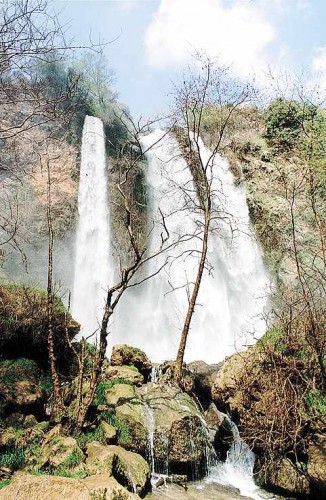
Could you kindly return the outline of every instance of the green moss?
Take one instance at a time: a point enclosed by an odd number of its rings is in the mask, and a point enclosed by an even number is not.
[[[106,403],[106,391],[110,389],[115,385],[120,384],[124,384],[133,385],[133,383],[129,380],[124,379],[120,378],[116,378],[106,381],[99,382],[98,384],[95,392],[94,405],[98,406],[101,405],[105,405]]]
[[[12,480],[11,482],[11,479],[6,479],[8,480],[4,480],[0,481],[0,490],[5,487],[11,484]]]
[[[129,429],[128,425],[111,412],[107,411],[103,411],[100,416],[108,423],[115,427],[118,431],[119,438],[119,442],[123,444],[129,444],[131,440],[130,430]]]

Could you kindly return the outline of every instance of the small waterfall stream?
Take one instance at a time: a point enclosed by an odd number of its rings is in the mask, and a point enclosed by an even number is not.
[[[260,490],[254,482],[253,475],[255,460],[255,454],[251,451],[249,447],[241,438],[237,426],[232,422],[230,418],[226,416],[232,432],[233,438],[233,442],[228,452],[226,461],[218,464],[211,468],[208,477],[204,480],[209,483],[216,483],[228,485],[238,488],[241,494],[248,496],[255,500],[260,500],[263,498],[260,494]]]
[[[109,211],[107,187],[107,169],[105,151],[105,140],[102,121],[97,118],[86,115],[83,131],[81,156],[80,179],[78,201],[78,212],[79,216],[77,229],[74,280],[72,296],[72,315],[81,325],[81,334],[86,337],[95,332],[98,328],[102,316],[106,292],[109,282],[109,246],[110,242]]]

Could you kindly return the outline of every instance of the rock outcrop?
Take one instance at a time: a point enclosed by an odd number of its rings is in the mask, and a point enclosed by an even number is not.
[[[151,362],[145,353],[141,350],[137,348],[124,344],[123,344],[113,346],[110,362],[111,366],[120,366],[124,365],[136,367],[143,376],[146,382],[147,381],[153,366]]]

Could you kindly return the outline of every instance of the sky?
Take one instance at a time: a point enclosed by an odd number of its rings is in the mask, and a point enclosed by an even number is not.
[[[230,72],[245,81],[254,75],[258,85],[265,86],[270,72],[276,75],[285,71],[296,74],[304,74],[309,84],[318,84],[326,89],[326,0],[53,0],[63,22],[67,25],[69,37],[74,39],[74,44],[87,44],[89,40],[107,42],[104,52],[115,76],[115,87],[120,99],[130,110],[134,118],[153,116],[164,113],[167,109],[173,82],[177,82],[183,70],[191,63],[195,50],[203,51],[210,57],[230,66]]]

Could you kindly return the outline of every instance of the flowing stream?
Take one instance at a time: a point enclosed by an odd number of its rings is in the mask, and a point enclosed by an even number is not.
[[[145,351],[152,361],[157,362],[175,358],[181,331],[187,308],[189,287],[194,281],[198,265],[201,242],[200,238],[189,238],[193,234],[199,235],[198,215],[194,211],[195,189],[190,171],[181,155],[176,139],[159,130],[142,138],[142,144],[148,160],[147,180],[149,197],[149,227],[154,227],[149,240],[149,251],[155,253],[165,232],[162,217],[164,213],[164,223],[168,229],[171,242],[182,241],[169,252],[168,263],[160,273],[139,287],[129,291],[121,302],[115,322],[114,343],[124,342],[136,345]],[[217,218],[213,222],[208,254],[209,267],[206,271],[202,282],[185,353],[185,361],[191,361],[200,359],[210,363],[215,363],[253,343],[265,332],[266,326],[263,316],[268,304],[269,280],[263,264],[262,253],[251,228],[245,190],[242,186],[236,186],[227,161],[216,155],[210,165]],[[151,275],[164,264],[166,258],[164,254],[151,261],[146,272]],[[200,140],[201,155],[205,163],[210,158],[210,152]]]
[[[102,316],[106,292],[109,282],[110,271],[109,266],[110,244],[109,209],[107,187],[107,168],[105,150],[105,137],[101,120],[90,116],[86,116],[83,131],[81,156],[80,179],[78,201],[78,212],[79,216],[77,229],[74,280],[72,299],[72,316],[82,325],[81,334],[86,337],[97,331]]]

